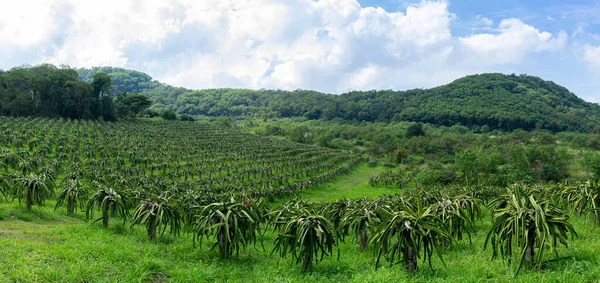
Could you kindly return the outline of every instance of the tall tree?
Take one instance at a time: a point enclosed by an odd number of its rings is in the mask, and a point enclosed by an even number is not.
[[[152,105],[152,103],[147,96],[140,94],[132,94],[122,93],[117,97],[116,104],[116,109],[119,117],[132,116],[134,117],[148,108]]]
[[[104,73],[96,73],[93,77],[91,84],[92,88],[92,93],[91,93],[93,101],[91,108],[91,113],[94,119],[95,118],[103,117],[104,120],[111,120],[112,116],[116,118],[116,114],[110,116],[110,107],[112,104],[112,98],[110,102],[105,98],[111,98],[106,95],[110,92],[112,82],[111,77]],[[107,116],[110,118],[107,119]],[[109,115],[106,115],[108,113]]]
[[[99,98],[110,93],[110,91],[112,83],[111,77],[104,73],[96,73],[93,77],[92,76],[93,80],[91,84],[93,89],[92,92],[92,97],[95,98]]]
[[[60,116],[75,119],[88,118],[90,115],[90,108],[92,104],[91,94],[92,88],[89,84],[81,81],[67,81],[65,84],[64,100],[59,110]]]

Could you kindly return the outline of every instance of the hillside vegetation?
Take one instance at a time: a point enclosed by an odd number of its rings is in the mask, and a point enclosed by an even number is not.
[[[153,110],[171,110],[181,114],[195,115],[270,118],[303,117],[311,120],[322,119],[330,120],[335,119],[375,122],[414,121],[447,126],[459,124],[473,128],[487,127],[492,130],[496,129],[510,131],[517,129],[529,130],[544,129],[554,131],[576,131],[591,132],[596,128],[600,119],[600,108],[597,104],[585,102],[567,89],[552,82],[526,75],[483,74],[464,77],[449,84],[429,89],[416,89],[404,91],[380,90],[347,92],[340,95],[328,94],[307,90],[284,91],[280,90],[216,89],[194,90],[169,86],[155,81],[148,75],[140,72],[110,67],[101,67],[90,69],[78,69],[80,79],[90,82],[94,73],[103,72],[109,74],[113,81],[113,94],[124,92],[139,92],[147,95],[154,101]]]
[[[77,71],[67,66],[58,67],[51,64],[41,64],[33,67],[27,66],[16,67],[6,72],[0,69],[0,116],[31,116],[55,118],[84,119],[89,119],[109,121],[115,121],[119,118],[126,118],[134,116],[148,108],[152,103],[146,96],[138,94],[119,94],[116,99],[108,95],[112,92],[111,77],[104,73],[96,73],[86,82],[79,80]]]

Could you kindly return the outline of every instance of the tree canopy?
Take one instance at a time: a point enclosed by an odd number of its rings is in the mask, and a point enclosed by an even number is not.
[[[341,119],[348,121],[384,122],[407,121],[449,126],[458,124],[469,127],[484,127],[488,130],[500,130],[511,131],[517,129],[529,130],[542,129],[553,131],[573,131],[592,132],[600,121],[600,108],[598,104],[585,102],[567,89],[552,82],[528,75],[508,75],[495,73],[467,76],[449,84],[429,89],[415,89],[403,91],[384,90],[356,91],[336,95],[307,90],[286,91],[282,90],[216,89],[193,90],[162,84],[143,73],[118,68],[102,67],[90,69],[78,69],[80,78],[90,81],[95,72],[105,72],[113,78],[113,93],[128,92],[142,92],[155,102],[151,109],[159,112],[170,110],[178,114],[195,115],[270,118],[303,117],[311,120],[322,119],[328,120]]]
[[[113,79],[107,73],[98,72],[92,75],[89,83],[79,79],[77,71],[66,66],[57,67],[50,64],[43,64],[31,67],[27,66],[15,67],[8,71],[0,72],[0,115],[11,116],[40,116],[53,118],[88,119],[102,119],[106,121],[117,121],[117,114],[111,93]],[[122,116],[135,115],[149,107],[152,103],[146,96],[137,94],[129,94],[121,102],[127,109]]]

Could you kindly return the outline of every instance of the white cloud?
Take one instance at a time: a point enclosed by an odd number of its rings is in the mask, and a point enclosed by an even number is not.
[[[487,64],[498,64],[519,63],[528,52],[554,51],[563,48],[567,41],[567,34],[561,31],[556,37],[548,32],[542,32],[532,26],[528,25],[517,19],[505,19],[500,22],[496,33],[477,34],[460,38],[460,42],[468,51],[473,53],[478,56],[478,61]]]
[[[338,92],[350,89],[360,89],[384,86],[398,88],[397,84],[386,83],[378,76],[354,80],[354,74],[368,72],[380,74],[381,70],[397,70],[445,49],[452,41],[449,24],[453,16],[448,12],[446,2],[425,2],[421,5],[407,8],[405,13],[390,13],[380,8],[361,8],[355,0],[331,0],[318,2],[298,1],[287,6],[266,1],[262,5],[238,6],[223,5],[220,12],[204,9],[197,9],[193,17],[197,21],[207,19],[203,24],[211,28],[210,34],[226,34],[226,37],[216,39],[220,47],[216,52],[220,60],[204,56],[189,58],[181,69],[174,69],[164,77],[168,82],[176,84],[189,84],[193,80],[197,87],[228,87],[231,82],[213,74],[227,74],[237,78],[245,78],[243,86],[255,88],[309,88],[332,92]],[[238,18],[251,22],[252,28],[239,28]],[[264,17],[263,14],[277,15],[277,17]],[[244,68],[239,64],[251,67]],[[265,8],[271,12],[265,13]],[[199,69],[210,70],[205,72]]]
[[[598,74],[600,74],[600,46],[585,45],[584,48],[583,58],[586,62],[591,70],[592,70]]]
[[[493,25],[493,20],[490,19],[481,15],[477,15],[476,17],[477,21],[478,24],[484,26],[484,27],[488,27]]]
[[[7,10],[4,6],[0,11],[0,39],[5,44],[27,47],[37,44],[48,38],[49,31],[52,31],[55,27],[53,9],[56,3],[43,2],[39,3],[35,1],[15,1]],[[33,6],[38,6],[33,9],[28,9]]]
[[[502,20],[496,29],[492,29],[493,21],[478,15],[475,24],[493,32],[462,37],[453,37],[450,27],[456,17],[448,9],[447,1],[425,1],[408,5],[404,11],[387,12],[381,8],[361,7],[356,0],[284,0],[206,0],[124,1],[120,0],[98,1],[58,0],[41,3],[29,0],[6,3],[0,11],[0,56],[11,59],[0,63],[5,68],[24,63],[50,62],[75,66],[113,65],[146,71],[163,82],[194,88],[225,87],[312,89],[329,92],[339,92],[355,89],[426,87],[448,82],[458,77],[478,71],[488,71],[504,64],[518,64],[530,53],[557,51],[564,47],[568,37],[562,32],[555,35],[539,30],[516,19]]]

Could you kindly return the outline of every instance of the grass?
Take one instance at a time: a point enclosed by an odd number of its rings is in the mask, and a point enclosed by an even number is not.
[[[568,249],[561,248],[559,260],[549,253],[541,270],[525,270],[514,279],[514,267],[508,267],[502,260],[490,261],[491,250],[482,251],[485,233],[489,228],[489,214],[478,225],[478,233],[470,245],[467,239],[459,243],[451,250],[444,253],[446,269],[438,259],[433,260],[433,271],[420,262],[420,269],[416,275],[407,274],[401,266],[384,264],[379,270],[375,271],[373,250],[361,251],[351,238],[340,244],[341,257],[338,261],[335,257],[327,258],[310,272],[302,273],[299,266],[293,265],[291,259],[281,259],[276,255],[270,255],[273,235],[269,230],[263,237],[265,251],[258,244],[256,249],[251,248],[241,254],[239,258],[220,260],[216,250],[210,250],[210,243],[194,247],[190,236],[186,235],[177,238],[169,235],[161,236],[154,242],[147,240],[144,229],[138,228],[132,229],[112,220],[109,230],[102,229],[100,224],[89,224],[78,218],[68,217],[61,212],[54,213],[49,205],[43,208],[34,208],[35,214],[50,218],[42,218],[23,221],[20,214],[0,221],[0,281],[53,282],[236,282],[400,282],[404,281],[425,282],[471,282],[482,281],[511,282],[592,282],[600,280],[600,267],[598,228],[580,218],[575,219],[574,224],[581,237],[572,241]],[[2,210],[23,211],[14,204],[0,204]]]
[[[339,245],[341,256],[338,261],[334,250],[334,257],[327,258],[311,271],[304,273],[300,271],[300,266],[293,264],[291,258],[282,259],[276,254],[272,254],[274,233],[269,230],[261,238],[264,250],[260,244],[241,253],[239,257],[227,260],[219,259],[217,250],[211,250],[211,241],[205,241],[202,246],[194,246],[191,235],[183,234],[179,237],[167,235],[159,236],[156,241],[148,241],[144,227],[131,228],[116,219],[111,219],[110,229],[102,229],[100,223],[91,224],[85,221],[81,212],[74,216],[67,216],[64,208],[53,212],[54,201],[48,201],[44,207],[35,206],[31,212],[26,211],[18,202],[7,203],[1,199],[0,204],[0,282],[256,282],[478,282],[482,281],[505,282],[596,282],[600,280],[600,228],[581,217],[571,219],[580,237],[569,242],[569,248],[559,247],[559,259],[552,252],[545,253],[545,262],[540,270],[523,269],[518,277],[514,277],[515,266],[509,266],[501,260],[490,261],[492,250],[483,250],[485,235],[490,228],[489,213],[477,223],[477,233],[470,244],[466,238],[444,253],[445,268],[438,258],[433,258],[433,270],[419,260],[419,271],[414,275],[409,274],[399,265],[391,266],[384,262],[377,271],[374,264],[375,254],[371,247],[365,251],[360,250],[351,236]],[[370,168],[361,164],[352,172],[336,179],[320,188],[307,191],[301,196],[311,201],[326,201],[344,197],[351,198],[376,196],[380,194],[395,192],[393,188],[370,188],[367,182],[369,178],[387,169],[382,167]]]
[[[363,163],[357,166],[351,171],[327,183],[316,188],[310,189],[302,192],[300,196],[301,198],[311,202],[317,202],[334,201],[342,198],[346,198],[350,199],[366,197],[369,198],[374,198],[381,195],[397,193],[399,189],[392,187],[385,187],[381,186],[377,187],[373,187],[369,185],[369,179],[376,176],[384,171],[397,170],[383,167],[381,166],[372,168]]]

